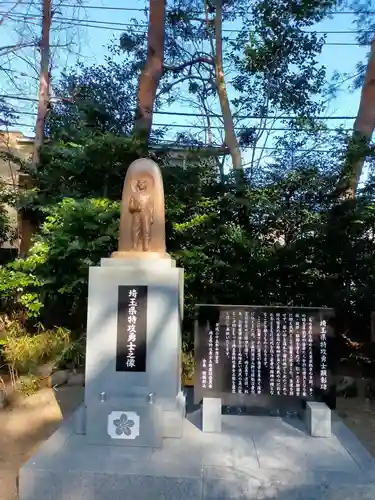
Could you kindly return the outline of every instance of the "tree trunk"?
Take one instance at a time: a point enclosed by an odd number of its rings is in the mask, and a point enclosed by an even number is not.
[[[241,153],[235,132],[233,119],[231,111],[227,92],[225,82],[223,66],[222,33],[222,0],[216,0],[215,5],[216,6],[215,13],[215,76],[218,95],[224,122],[225,141],[231,153],[233,168],[236,171],[243,171]]]
[[[36,169],[40,161],[40,154],[44,141],[45,122],[50,100],[50,74],[49,70],[50,58],[50,33],[52,18],[52,0],[42,0],[43,4],[41,41],[39,45],[41,61],[40,64],[40,77],[38,105],[34,144],[34,148],[32,160],[32,168]],[[31,240],[33,235],[37,229],[37,223],[33,214],[26,211],[21,211],[20,216],[20,256],[22,257],[26,255],[31,245]],[[33,187],[30,178],[25,178],[29,176],[22,176],[20,188],[24,188],[29,189]]]
[[[356,119],[354,125],[354,129],[352,137],[349,143],[341,180],[339,184],[339,195],[342,200],[355,198],[359,182],[366,156],[369,143],[370,143],[375,126],[375,36],[371,45],[370,56],[361,93],[360,103]]]
[[[164,57],[165,31],[165,20],[166,0],[150,0],[150,11],[148,29],[148,49],[146,62],[140,76],[138,90],[138,99],[134,129],[134,133],[140,137],[145,141],[148,142],[152,127],[153,111],[158,86],[163,73]]]
[[[52,0],[43,0],[42,34],[40,44],[40,52],[41,58],[40,73],[39,96],[34,146],[34,151],[32,163],[33,167],[36,168],[40,161],[40,153],[43,146],[44,140],[45,121],[48,110],[50,98],[50,74],[49,70],[50,58],[50,32],[52,17]]]

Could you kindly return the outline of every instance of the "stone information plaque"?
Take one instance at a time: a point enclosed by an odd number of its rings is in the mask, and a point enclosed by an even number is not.
[[[334,316],[334,310],[325,308],[316,308],[216,305],[196,305],[195,339],[195,351],[196,373],[194,389],[196,403],[200,402],[203,397],[218,397],[222,394],[228,393],[246,396],[257,396],[262,395],[311,399],[329,390],[328,349],[328,340],[333,337],[332,320]]]
[[[147,337],[147,286],[118,286],[118,315],[117,338],[116,367],[116,371],[146,372]]]

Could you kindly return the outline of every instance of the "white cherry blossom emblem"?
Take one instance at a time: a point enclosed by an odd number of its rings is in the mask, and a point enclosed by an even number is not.
[[[109,414],[108,418],[107,431],[109,435],[112,439],[135,439],[139,434],[139,424],[140,422],[139,415],[134,412],[130,411],[114,411]]]

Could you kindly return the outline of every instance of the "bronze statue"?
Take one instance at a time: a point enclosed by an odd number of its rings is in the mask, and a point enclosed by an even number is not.
[[[166,254],[165,237],[165,216],[163,183],[160,169],[156,163],[148,159],[140,159],[135,161],[129,166],[124,183],[120,212],[120,230],[118,251],[113,253],[111,257],[120,258],[171,258]]]
[[[131,230],[132,246],[133,250],[137,251],[139,246],[139,242],[142,241],[142,248],[145,252],[149,250],[149,245],[151,237],[151,227],[153,223],[153,217],[154,211],[152,194],[147,192],[147,179],[139,179],[136,183],[134,194],[130,197],[129,204],[129,211],[132,215],[132,223]]]

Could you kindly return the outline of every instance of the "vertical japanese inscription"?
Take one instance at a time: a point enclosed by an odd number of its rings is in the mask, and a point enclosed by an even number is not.
[[[238,348],[237,365],[237,369],[238,393],[241,394],[243,393],[243,354],[242,356],[243,348],[243,315],[242,311],[239,311],[238,314],[237,330],[238,332],[237,336],[238,340]]]
[[[244,315],[244,393],[249,395],[249,380],[250,382],[249,373],[249,354],[250,350],[249,337],[249,312],[245,310]]]
[[[327,380],[327,329],[326,320],[321,320],[320,323],[320,389],[325,391],[328,387]]]
[[[288,377],[289,375],[289,395],[294,397],[295,393],[294,386],[295,381],[293,368],[295,356],[294,358],[294,327],[293,314],[289,312],[288,318],[289,350],[289,357],[288,362],[289,372]]]
[[[230,356],[230,317],[229,312],[225,312],[225,352],[228,359]]]
[[[275,394],[275,350],[274,327],[274,313],[271,312],[269,315],[269,370],[269,384],[270,394],[273,395]]]
[[[256,382],[255,359],[255,316],[253,310],[250,313],[250,380],[251,394],[256,394]]]
[[[296,385],[295,386],[296,396],[301,396],[301,349],[300,318],[300,314],[296,312],[295,317],[295,376],[296,374],[295,381]]]
[[[213,333],[211,329],[209,330],[208,351],[208,388],[211,389],[213,388],[213,362],[214,354],[213,356],[214,348],[214,344]]]
[[[307,396],[307,344],[306,321],[306,314],[303,313],[301,319],[301,341],[302,361],[301,365],[302,377],[302,396]]]
[[[232,358],[232,393],[236,393],[237,391],[237,379],[236,364],[237,358],[236,343],[237,337],[236,326],[236,313],[234,310],[232,313],[231,338]]]
[[[219,365],[218,364],[220,363],[220,327],[219,323],[216,323],[215,328],[215,364]]]
[[[118,286],[118,309],[117,334],[116,371],[145,372],[146,368],[147,340],[147,286]]]
[[[332,316],[331,310],[305,308],[238,306],[202,306],[197,324],[196,339],[201,339],[196,344],[196,356],[199,361],[197,398],[205,394],[225,392],[242,395],[259,395],[268,394],[277,396],[300,397],[315,396],[316,390],[327,391],[330,384],[328,377],[327,343],[333,332],[329,327],[329,321]]]
[[[312,396],[314,392],[313,367],[313,318],[309,316],[308,323],[308,337],[307,335],[308,341],[308,396]]]
[[[262,390],[262,352],[261,331],[261,324],[260,317],[258,314],[257,319],[257,333],[256,344],[257,360],[256,358],[257,366],[257,394],[261,394]]]
[[[283,321],[282,324],[282,393],[284,396],[288,395],[288,354],[287,331],[287,315],[285,312],[282,316]]]
[[[263,315],[263,337],[262,335],[263,343],[263,360],[265,367],[268,367],[268,357],[269,343],[270,337],[268,321],[268,316],[267,312],[263,312],[262,317]]]
[[[280,313],[276,311],[276,335],[275,339],[276,349],[276,363],[275,361],[276,367],[276,395],[281,395],[281,330]]]

